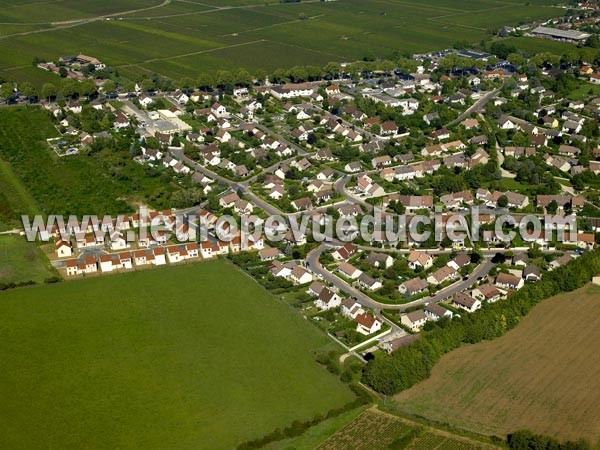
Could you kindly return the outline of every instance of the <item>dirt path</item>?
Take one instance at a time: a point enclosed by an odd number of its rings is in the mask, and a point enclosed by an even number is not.
[[[174,0],[165,0],[161,3],[153,6],[132,10],[124,11],[103,15],[82,19],[78,19],[67,21],[58,22],[28,23],[3,23],[6,25],[24,25],[29,26],[50,25],[53,27],[16,33],[0,36],[0,40],[12,37],[25,36],[34,34],[71,28],[101,20],[107,19],[113,17],[125,15],[161,8],[169,4]]]

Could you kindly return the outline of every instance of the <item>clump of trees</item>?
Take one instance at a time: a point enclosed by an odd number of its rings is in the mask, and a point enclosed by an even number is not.
[[[520,430],[507,436],[507,441],[510,449],[517,450],[527,450],[531,449],[542,450],[586,450],[591,449],[590,444],[584,440],[560,442],[553,438],[543,435],[535,434],[527,430]]]

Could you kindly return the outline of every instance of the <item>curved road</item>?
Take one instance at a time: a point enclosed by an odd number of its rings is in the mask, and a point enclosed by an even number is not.
[[[382,309],[387,309],[403,311],[411,307],[432,303],[436,303],[444,300],[459,292],[468,288],[477,281],[478,277],[487,275],[495,264],[488,257],[468,276],[467,280],[462,280],[449,286],[438,292],[433,296],[422,298],[408,303],[400,304],[389,304],[378,302],[327,270],[323,267],[319,261],[321,254],[332,246],[328,244],[323,244],[307,254],[306,262],[309,269],[315,273],[321,278],[339,289],[348,293],[355,298],[361,305],[374,310],[378,316]]]

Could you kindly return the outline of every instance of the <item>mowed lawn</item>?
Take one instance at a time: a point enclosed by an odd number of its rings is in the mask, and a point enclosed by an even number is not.
[[[0,449],[231,449],[242,441],[262,436],[295,420],[307,419],[352,400],[355,396],[345,385],[315,362],[313,351],[331,345],[328,339],[291,309],[268,294],[253,281],[224,261],[215,261],[15,290],[0,294],[0,399]]]
[[[600,384],[600,287],[588,285],[582,289],[546,300],[537,306],[517,327],[498,339],[461,348],[444,356],[434,368],[429,379],[396,396],[395,400],[406,411],[481,432],[499,435],[503,435],[523,428],[565,439],[585,438],[594,444],[600,440]]]
[[[49,268],[49,264],[37,246],[33,243],[28,243],[22,236],[6,235],[0,235],[0,283],[14,283],[31,281],[42,283],[45,279],[57,275],[54,271]]]

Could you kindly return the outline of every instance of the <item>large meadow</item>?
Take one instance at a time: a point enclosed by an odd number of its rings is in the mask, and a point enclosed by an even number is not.
[[[260,437],[295,420],[305,420],[354,400],[354,394],[336,377],[315,362],[315,352],[330,350],[332,345],[326,336],[226,262],[221,261],[134,272],[127,274],[0,292],[0,357],[2,364],[0,375],[0,448],[21,449],[44,448],[102,448],[229,449],[246,440]]]
[[[31,66],[31,61],[35,56],[54,61],[61,55],[81,52],[95,56],[118,70],[120,74],[134,78],[155,72],[173,78],[196,77],[199,73],[238,68],[271,70],[299,65],[322,65],[331,61],[351,61],[368,57],[391,57],[396,54],[430,51],[448,47],[457,41],[475,43],[490,39],[490,33],[505,25],[522,23],[563,14],[562,10],[552,6],[549,0],[524,2],[497,0],[429,0],[424,2],[388,0],[340,0],[324,2],[307,0],[297,3],[257,0],[230,0],[201,2],[173,0],[143,2],[138,0],[93,2],[50,1],[40,8],[32,1],[4,0],[0,13],[0,74],[12,79],[25,79],[41,83],[53,76]]]

